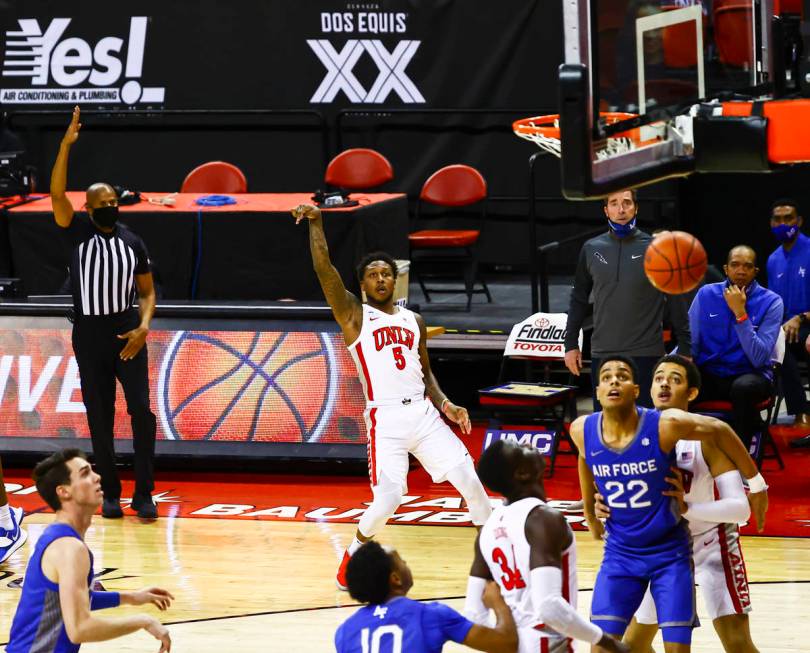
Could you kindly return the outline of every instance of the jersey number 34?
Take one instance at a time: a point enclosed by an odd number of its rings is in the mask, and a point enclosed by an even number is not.
[[[501,577],[501,583],[505,590],[510,591],[514,589],[522,589],[527,587],[519,569],[515,566],[515,568],[510,567],[508,558],[502,549],[496,547],[492,551],[492,558],[495,563],[499,565],[504,574]]]

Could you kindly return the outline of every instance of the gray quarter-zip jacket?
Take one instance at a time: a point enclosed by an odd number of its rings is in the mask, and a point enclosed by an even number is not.
[[[652,237],[636,228],[630,235],[622,239],[615,237],[610,231],[585,242],[580,252],[569,306],[565,344],[566,351],[578,348],[577,337],[587,314],[590,297],[594,305],[594,325],[591,343],[592,356],[603,359],[606,355],[657,356],[665,354],[662,323],[665,307],[668,301],[668,314],[678,341],[679,353],[689,356],[691,352],[691,340],[689,332],[687,295],[666,295],[653,287],[644,273],[643,264],[645,251]]]

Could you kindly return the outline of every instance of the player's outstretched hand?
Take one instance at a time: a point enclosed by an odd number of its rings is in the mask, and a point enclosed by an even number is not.
[[[445,415],[452,421],[460,426],[462,433],[467,434],[471,433],[471,421],[467,409],[456,405],[447,400],[444,410]]]
[[[145,630],[162,643],[158,652],[159,653],[169,653],[171,649],[171,639],[168,629],[156,619],[152,617],[147,617],[147,623],[144,627]]]
[[[296,220],[296,224],[299,224],[303,219],[314,220],[322,219],[321,213],[319,209],[313,205],[301,204],[292,210],[292,215]]]
[[[768,507],[768,497],[767,490],[755,493],[748,493],[748,499],[755,521],[758,532],[763,532],[765,524],[765,518]]]
[[[159,610],[164,611],[171,606],[171,601],[175,598],[171,593],[164,589],[156,587],[148,587],[132,593],[132,605],[143,605],[147,603],[151,603],[156,606]]]
[[[598,492],[594,493],[595,503],[595,514],[598,519],[606,519],[610,517],[610,508],[606,503],[604,497]]]
[[[630,653],[631,649],[628,645],[618,640],[612,638],[611,636],[604,634],[602,638],[597,645],[600,649],[612,653]]]
[[[77,141],[81,127],[81,123],[79,122],[80,116],[80,109],[78,105],[76,105],[73,110],[71,121],[62,140],[65,145],[72,145]]]
[[[482,595],[482,601],[485,607],[489,609],[494,609],[496,605],[504,603],[504,600],[501,594],[499,585],[493,581],[488,581],[485,587],[485,589]]]
[[[688,510],[688,506],[685,501],[685,491],[683,483],[683,477],[682,472],[675,466],[671,467],[672,476],[668,476],[665,480],[674,488],[671,490],[666,490],[662,492],[663,495],[672,497],[676,500],[680,514],[681,515],[685,514]]]

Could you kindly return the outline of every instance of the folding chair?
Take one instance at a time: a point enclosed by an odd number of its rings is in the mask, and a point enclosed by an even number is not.
[[[490,414],[490,423],[500,439],[514,437],[518,442],[529,441],[536,446],[536,431],[501,431],[495,428],[503,423],[540,425],[550,435],[545,439],[545,446],[541,450],[549,456],[548,477],[553,475],[561,438],[567,440],[572,450],[575,450],[566,425],[566,416],[571,420],[576,417],[576,386],[551,383],[551,365],[564,360],[564,343],[567,315],[563,313],[552,314],[539,312],[513,326],[504,351],[497,385],[479,390],[479,402]],[[523,380],[506,382],[511,364],[519,361],[524,367]],[[534,374],[537,362],[542,364],[540,374]],[[542,380],[536,381],[535,376],[542,376]],[[582,335],[581,331],[579,336],[581,348]]]
[[[181,192],[186,193],[198,192],[203,193],[247,193],[247,181],[243,172],[235,165],[222,161],[211,161],[198,166],[189,173],[184,180],[181,187]]]

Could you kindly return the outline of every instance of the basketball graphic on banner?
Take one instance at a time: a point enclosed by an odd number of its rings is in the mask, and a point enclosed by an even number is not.
[[[306,332],[205,332],[179,331],[171,342],[164,357],[158,384],[158,400],[161,422],[167,440],[284,441],[316,442],[332,416],[337,384],[333,334]]]

